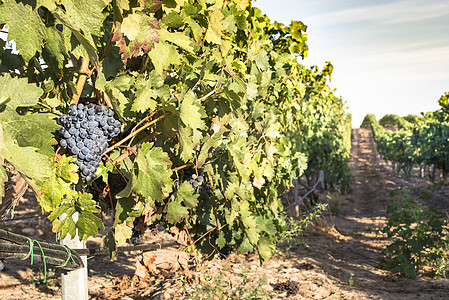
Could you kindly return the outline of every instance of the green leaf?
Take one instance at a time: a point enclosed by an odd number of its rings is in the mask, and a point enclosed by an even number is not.
[[[198,203],[198,194],[194,194],[195,191],[190,183],[185,181],[181,183],[176,194],[176,198],[172,201],[167,204],[167,214],[166,218],[169,223],[174,224],[178,223],[182,218],[186,218],[189,214],[189,209],[196,207]]]
[[[216,245],[220,248],[218,249],[222,249],[226,244],[226,241],[223,231],[220,231],[218,238],[216,240]]]
[[[187,217],[189,213],[188,209],[179,202],[180,201],[174,200],[176,201],[169,202],[167,205],[167,210],[166,219],[170,224],[174,224],[178,223],[181,219]]]
[[[34,84],[29,84],[27,78],[22,78],[12,77],[8,74],[4,74],[3,76],[0,76],[0,104],[4,104],[8,101],[7,105],[14,110],[18,107],[22,107],[33,106],[37,104],[39,97],[43,95],[43,90]]]
[[[268,235],[273,236],[277,234],[277,230],[272,220],[264,218],[265,217],[260,216],[256,217],[257,225],[257,226],[261,232],[266,232]]]
[[[257,249],[260,259],[262,262],[270,259],[273,255],[275,248],[274,244],[268,239],[264,237],[261,237],[259,240],[257,247]]]
[[[253,245],[257,245],[259,238],[259,234],[260,230],[258,227],[258,225],[255,217],[251,215],[251,214],[247,209],[246,205],[242,205],[241,207],[240,214],[240,218],[245,228],[245,232],[249,240]]]
[[[74,158],[70,156],[66,156],[65,154],[60,157],[58,164],[57,162],[56,175],[59,177],[63,179],[68,182],[75,184],[78,183],[79,177],[77,173],[79,167],[72,162],[75,162],[75,158]]]
[[[244,236],[242,242],[240,244],[239,249],[240,253],[246,253],[250,252],[254,250],[254,248],[251,244],[249,240],[246,236]]]
[[[37,193],[39,189],[38,187],[42,185],[45,180],[49,178],[51,173],[50,164],[50,160],[48,157],[38,153],[36,148],[30,147],[22,147],[18,146],[16,141],[9,136],[7,132],[5,132],[2,125],[0,129],[0,135],[2,136],[3,140],[0,151],[0,156],[13,165],[14,167],[22,176],[33,189]]]
[[[71,207],[64,213],[66,213],[66,217],[59,223],[60,237],[59,235],[60,240],[65,238],[67,234],[70,234],[71,238],[76,236],[76,225],[73,219],[73,215],[75,212],[75,208]]]
[[[58,177],[53,176],[43,183],[41,191],[42,196],[40,197],[39,202],[42,208],[46,211],[52,211],[61,205],[62,201],[73,201],[77,198],[77,193],[72,190],[71,184]]]
[[[117,7],[119,10],[121,15],[124,11],[128,11],[130,8],[129,4],[129,0],[118,0],[114,1],[114,3]]]
[[[135,162],[137,166],[134,185],[134,191],[146,199],[149,198],[153,201],[157,201],[162,203],[163,199],[171,190],[171,186],[173,181],[171,178],[172,173],[170,160],[167,154],[161,148],[153,147],[153,143],[146,143],[139,147]]]
[[[209,157],[209,153],[211,149],[215,149],[221,146],[222,143],[223,131],[221,128],[218,132],[216,132],[204,142],[197,160],[197,164],[196,167],[199,168],[205,163],[207,158]]]
[[[136,94],[136,99],[134,99],[131,109],[131,111],[140,112],[144,112],[149,110],[152,111],[157,107],[157,99],[160,95],[161,91],[158,88],[162,87],[164,83],[162,79],[160,78],[159,74],[154,71],[149,73],[149,78],[141,84],[144,84],[143,88]]]
[[[162,74],[164,70],[168,69],[170,65],[177,65],[181,64],[181,56],[176,50],[173,45],[161,42],[156,44],[155,44],[154,48],[149,52],[149,56],[154,66],[156,71],[160,74]]]
[[[8,39],[16,42],[16,46],[24,60],[28,62],[37,52],[41,52],[42,46],[42,42],[45,36],[45,27],[36,9],[29,5],[22,2],[17,2],[13,0],[4,0],[2,4],[0,4],[0,24],[6,24],[9,29],[8,35]]]
[[[44,46],[46,51],[48,52],[51,57],[53,57],[57,64],[55,67],[62,69],[64,65],[65,60],[68,55],[68,51],[67,51],[63,33],[56,29],[56,27],[45,27],[45,42]],[[51,63],[46,59],[47,64]]]
[[[124,198],[120,197],[118,197],[116,207],[114,223],[114,226],[122,222],[125,222],[133,212],[133,208],[136,204],[136,201],[131,197]],[[131,186],[132,188],[132,185],[128,185]]]
[[[76,223],[76,227],[78,230],[78,234],[80,238],[80,240],[86,241],[89,237],[96,237],[98,234],[98,229],[103,230],[104,230],[104,226],[100,218],[99,218],[89,211],[84,210],[82,211],[78,211],[79,213],[78,220]]]
[[[106,5],[105,1],[101,0],[61,0],[60,2],[64,7],[67,15],[71,16],[72,20],[76,20],[77,25],[88,38],[90,38],[89,35],[100,37],[103,33],[102,29],[104,18],[102,12]]]
[[[179,13],[175,11],[172,11],[166,15],[165,18],[162,19],[162,24],[168,27],[177,29],[185,25],[186,24],[185,19]]]
[[[185,161],[187,161],[193,157],[193,150],[195,146],[200,140],[202,136],[200,130],[204,128],[205,126],[204,120],[202,119],[205,113],[200,101],[195,96],[191,91],[185,95],[180,105],[180,120],[179,124],[180,142],[180,157]]]
[[[50,114],[38,113],[26,115],[22,116],[16,113],[17,112],[8,106],[4,111],[0,113],[0,121],[2,124],[4,129],[10,136],[16,140],[17,144],[21,147],[25,147],[30,146],[39,149],[38,152],[45,155],[51,159],[54,155],[53,145],[57,143],[53,137],[53,133],[59,128],[55,121],[50,119]]]
[[[194,94],[191,92],[186,94],[182,101],[180,105],[180,119],[183,125],[190,127],[190,128],[201,129],[205,128],[205,122],[201,119],[206,115],[199,99],[196,98]]]
[[[207,18],[208,18],[209,25],[205,36],[206,41],[217,44],[221,44],[222,42],[222,32],[224,29],[220,21],[224,19],[223,13],[219,10],[214,10],[212,11],[211,11]]]
[[[111,260],[115,258],[117,254],[117,245],[115,240],[114,233],[115,229],[113,228],[111,228],[108,232],[103,238],[103,248],[105,248],[109,249],[110,255],[109,259]]]
[[[264,50],[260,50],[256,55],[254,59],[257,66],[261,71],[265,71],[270,68],[269,60],[267,54]]]
[[[198,199],[199,195],[195,194],[195,190],[194,189],[190,183],[186,181],[185,181],[180,184],[180,185],[176,194],[177,201],[182,202],[188,209],[196,207],[198,203]]]
[[[63,32],[66,32],[65,27],[67,27],[82,47],[83,48],[76,47],[72,45],[73,41],[70,35],[65,37],[66,47],[68,49],[72,49],[71,52],[73,55],[77,55],[81,57],[89,57],[90,61],[96,69],[101,71],[101,67],[98,56],[98,51],[93,40],[92,36],[86,35],[79,26],[76,21],[71,15],[67,14],[59,8],[55,8],[57,9],[52,10],[52,14],[59,20],[64,27]]]
[[[193,53],[194,48],[193,47],[193,42],[189,37],[184,34],[180,32],[170,32],[163,28],[158,32],[159,34],[160,41],[163,41],[170,42],[187,51],[188,52]]]

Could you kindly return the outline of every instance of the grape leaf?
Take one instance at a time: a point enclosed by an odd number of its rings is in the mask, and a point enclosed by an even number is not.
[[[275,250],[275,246],[273,244],[269,239],[265,237],[261,237],[259,240],[257,247],[257,250],[261,261],[269,260],[272,257]]]
[[[71,184],[56,176],[53,176],[43,183],[41,190],[41,197],[39,198],[39,202],[42,208],[46,211],[52,211],[61,205],[62,201],[74,201],[77,197],[77,193],[72,189]]]
[[[246,236],[243,236],[243,238],[240,244],[239,249],[240,253],[246,253],[250,252],[254,250],[254,248],[251,244],[249,240]]]
[[[216,239],[216,243],[219,248],[220,249],[221,249],[226,245],[226,241],[223,231],[220,231],[218,238]]]
[[[57,65],[55,66],[62,70],[64,65],[65,59],[69,56],[67,51],[63,33],[56,29],[56,27],[45,27],[45,42],[44,46],[49,55],[53,58]],[[45,56],[44,57],[47,64],[50,64],[50,60]]]
[[[17,107],[31,106],[36,105],[39,98],[43,93],[42,89],[38,88],[33,84],[28,84],[26,79],[11,78],[9,74],[0,77],[0,102],[7,105],[0,113],[0,121],[3,127],[3,130],[7,132],[10,137],[16,140],[18,146],[23,147],[31,146],[40,149],[37,151],[50,157],[54,156],[54,151],[52,147],[55,143],[53,137],[53,133],[58,127],[55,121],[50,119],[50,115],[42,113],[19,115],[16,111]]]
[[[180,32],[169,32],[166,28],[162,28],[162,29],[158,31],[160,41],[163,41],[170,42],[187,51],[188,52],[193,53],[194,47],[192,46],[193,42],[189,37],[184,34]]]
[[[98,56],[98,51],[93,40],[92,36],[86,35],[83,32],[76,21],[72,17],[71,15],[67,14],[61,9],[59,7],[51,11],[54,16],[59,20],[64,27],[63,33],[67,34],[64,39],[67,49],[72,49],[71,52],[73,55],[83,57],[89,57],[89,61],[96,69],[100,71],[101,67]],[[73,41],[70,35],[70,31],[82,47],[77,47],[72,45]],[[67,33],[66,32],[65,27],[71,30]]]
[[[197,161],[196,167],[199,168],[206,162],[206,160],[209,156],[209,152],[213,149],[219,148],[222,143],[223,131],[220,127],[219,131],[215,132],[213,135],[203,142],[203,146],[202,147],[199,155]]]
[[[157,104],[156,100],[160,96],[161,92],[159,88],[163,87],[164,83],[157,72],[153,71],[149,73],[149,78],[143,82],[138,82],[138,84],[142,84],[143,88],[137,92],[136,97],[133,102],[131,109],[131,111],[144,112],[148,110],[152,111],[156,108]]]
[[[168,69],[171,64],[176,65],[181,64],[181,56],[176,50],[173,45],[162,42],[158,42],[160,43],[155,44],[154,48],[149,52],[149,56],[154,66],[156,71],[160,74],[162,74],[164,70]]]
[[[119,10],[121,15],[124,11],[128,11],[130,8],[129,4],[129,0],[116,0],[115,2],[114,0],[114,4]]]
[[[180,118],[183,124],[190,127],[199,129],[203,129],[205,126],[205,122],[201,119],[206,116],[203,108],[202,108],[200,100],[196,98],[192,92],[188,92],[182,100],[180,107]]]
[[[134,191],[146,199],[149,198],[154,201],[162,203],[163,199],[171,189],[171,187],[173,180],[170,178],[172,174],[170,160],[167,154],[161,148],[153,147],[153,143],[146,143],[138,148],[138,152],[135,161],[136,168],[135,172]]]
[[[37,52],[41,52],[42,46],[42,42],[45,36],[45,27],[36,9],[29,5],[22,2],[17,2],[13,0],[5,0],[0,5],[0,24],[6,24],[9,29],[8,36],[8,40],[14,40],[21,55],[27,63]]]
[[[23,107],[36,105],[40,96],[43,94],[43,90],[38,87],[34,84],[29,84],[27,78],[22,78],[12,77],[8,74],[4,74],[3,76],[0,76],[0,104],[5,104],[8,100],[8,105],[14,110],[18,107]]]
[[[31,114],[22,116],[18,114],[8,105],[4,111],[0,113],[0,121],[3,125],[4,130],[8,132],[11,137],[15,139],[20,147],[24,147],[31,146],[37,148],[39,153],[46,155],[50,158],[54,156],[54,152],[53,145],[56,144],[53,134],[59,127],[54,120],[49,119],[50,114]]]
[[[147,53],[152,49],[154,44],[159,42],[158,29],[160,29],[157,19],[137,11],[136,11],[125,18],[121,24],[121,27],[114,32],[113,41],[117,43],[120,48],[120,52],[122,55],[122,61],[126,64],[127,60],[132,57],[135,57],[143,53]]]
[[[115,230],[113,226],[103,238],[103,247],[109,249],[110,254],[109,259],[112,260],[116,257],[117,253],[117,247],[114,235],[114,232]]]
[[[50,160],[48,157],[38,153],[36,148],[30,147],[20,147],[14,139],[10,137],[8,133],[4,131],[3,124],[0,129],[2,137],[2,142],[0,150],[0,156],[13,165],[14,167],[22,176],[37,194],[39,188],[47,178],[49,178],[51,170],[50,167]]]
[[[85,36],[91,39],[91,35],[98,37],[102,35],[102,31],[103,21],[104,18],[102,12],[106,5],[105,1],[101,0],[62,0],[59,2],[64,6],[67,15],[71,16],[72,20],[76,20],[76,24],[82,31]]]
[[[191,184],[185,181],[181,183],[176,194],[175,199],[167,204],[167,214],[166,218],[169,223],[174,224],[180,222],[181,218],[187,217],[189,213],[189,209],[195,207],[198,203],[198,194],[194,194],[194,190]]]
[[[132,228],[130,227],[125,223],[122,223],[115,226],[115,239],[118,246],[123,245],[127,242],[125,241],[132,236]]]
[[[66,217],[59,223],[59,228],[57,228],[61,231],[59,233],[59,237],[60,239],[64,239],[68,233],[71,237],[76,237],[76,225],[73,219],[73,214],[77,211],[75,211],[74,207],[70,207],[69,209],[65,210]]]
[[[133,207],[137,204],[136,203],[132,198],[133,197],[121,197],[120,192],[117,196],[117,202],[116,206],[115,215],[114,226],[120,223],[121,222],[125,222],[133,211]],[[128,189],[128,186],[132,189],[132,184],[129,184],[126,189],[124,191]]]
[[[212,10],[208,16],[207,18],[209,23],[208,26],[205,37],[206,41],[217,44],[221,44],[222,42],[222,37],[223,33],[222,32],[224,29],[220,21],[224,19],[223,13],[219,10]]]
[[[76,227],[78,230],[78,234],[81,240],[85,241],[91,236],[95,237],[98,236],[98,229],[103,230],[104,230],[104,226],[101,220],[101,219],[94,215],[91,211],[83,210],[82,211],[78,211],[79,213],[78,221],[76,223]]]
[[[163,23],[161,24],[171,28],[179,28],[185,25],[186,24],[185,19],[185,18],[175,11],[171,11],[171,12],[167,14],[165,18],[161,21]]]
[[[188,92],[182,100],[180,107],[180,112],[179,114],[181,123],[179,121],[180,156],[184,161],[187,161],[193,157],[193,150],[195,145],[200,141],[201,137],[201,133],[199,130],[203,129],[205,126],[204,120],[201,119],[206,115],[200,101],[195,96],[192,92]]]
[[[145,12],[150,13],[154,13],[160,9],[162,5],[162,0],[139,0],[140,4],[141,2],[141,7],[143,7]]]

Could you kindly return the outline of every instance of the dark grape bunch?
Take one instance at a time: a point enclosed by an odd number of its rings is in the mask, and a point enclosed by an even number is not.
[[[70,111],[58,119],[58,124],[62,127],[59,129],[60,139],[60,145],[70,151],[76,159],[76,164],[78,165],[82,178],[89,182],[97,177],[95,173],[100,163],[102,154],[106,151],[110,140],[120,134],[121,123],[113,117],[115,113],[105,105],[88,104],[86,105],[81,103],[70,105]]]
[[[195,169],[191,168],[190,169],[186,169],[183,174],[183,181],[189,180],[189,182],[195,190],[195,193],[198,194],[202,195],[210,188],[205,179],[203,175],[197,175]]]
[[[190,179],[189,180],[190,184],[192,185],[195,190],[195,193],[203,195],[207,189],[207,185],[205,181],[203,176],[201,175],[192,174]]]

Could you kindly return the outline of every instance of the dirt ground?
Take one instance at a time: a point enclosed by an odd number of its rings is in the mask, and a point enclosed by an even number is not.
[[[406,180],[397,176],[377,155],[370,130],[356,128],[353,133],[351,168],[354,176],[351,194],[326,196],[330,210],[295,243],[280,249],[273,259],[260,266],[257,255],[230,254],[226,259],[216,257],[201,267],[202,271],[197,269],[187,273],[172,271],[179,257],[175,248],[167,248],[156,251],[156,271],[144,282],[139,282],[133,275],[138,253],[129,253],[110,263],[106,257],[89,257],[89,299],[180,299],[184,298],[201,299],[201,292],[208,287],[215,287],[217,299],[222,299],[243,287],[250,291],[260,286],[259,298],[246,296],[240,299],[449,299],[449,280],[435,279],[421,275],[413,279],[404,278],[380,268],[379,264],[388,241],[377,232],[386,224],[386,207],[393,200],[387,196],[390,191],[406,185],[423,189],[431,195],[430,204],[442,210],[449,208],[449,200],[445,195],[429,190],[426,181],[414,178]],[[0,299],[61,299],[61,292],[58,283],[60,271],[50,272],[48,284],[42,284],[41,264],[30,265],[29,261],[14,260],[5,262],[6,269],[0,272]],[[43,217],[0,222],[0,227],[42,240],[55,241],[47,220]],[[26,197],[17,210],[16,218],[38,214],[36,204]],[[149,233],[145,234],[145,243],[155,242],[160,243],[173,239],[169,234],[161,232],[156,235]],[[277,284],[290,281],[300,287],[295,293],[278,291]],[[90,246],[99,245],[100,239],[89,240]],[[216,287],[222,285],[229,287],[221,289]]]

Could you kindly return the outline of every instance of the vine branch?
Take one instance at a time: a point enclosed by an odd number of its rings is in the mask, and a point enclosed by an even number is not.
[[[87,79],[90,71],[89,68],[89,59],[87,58],[83,58],[82,64],[79,72],[79,76],[76,87],[76,94],[73,94],[71,102],[73,104],[78,104],[78,102],[82,92]]]
[[[103,155],[116,149],[130,139],[134,137],[138,134],[152,125],[157,122],[164,119],[169,116],[173,114],[170,113],[167,113],[163,115],[146,124],[134,132],[131,133],[126,137],[117,143],[107,149]]]

